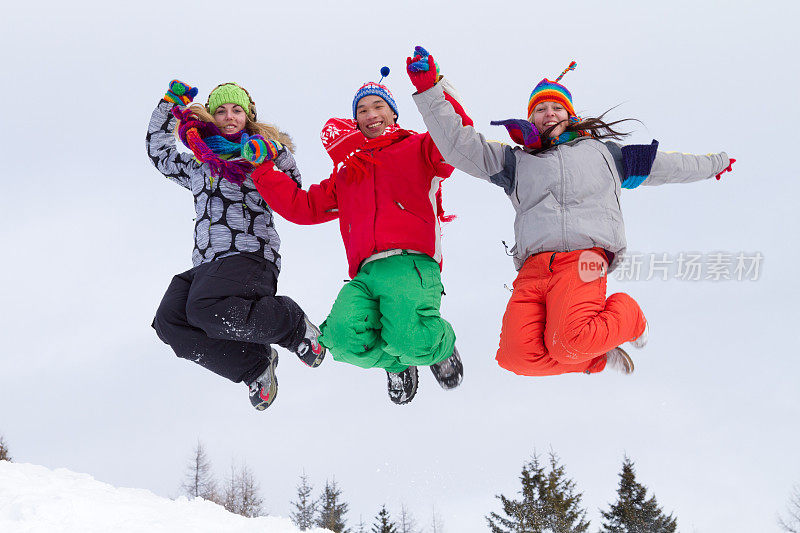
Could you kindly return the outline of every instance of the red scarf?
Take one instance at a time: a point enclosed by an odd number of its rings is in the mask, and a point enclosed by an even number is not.
[[[356,121],[349,119],[332,118],[326,122],[321,133],[321,141],[336,167],[343,165],[348,168],[348,182],[360,181],[366,173],[368,164],[381,164],[367,152],[387,147],[417,133],[410,130],[405,130],[395,124],[389,125],[381,136],[368,140],[358,128]]]
[[[331,118],[326,123],[322,130],[320,135],[322,143],[332,160],[335,169],[342,165],[348,168],[347,180],[351,183],[361,180],[366,173],[368,164],[381,164],[367,152],[387,147],[417,133],[411,130],[402,129],[395,124],[389,125],[381,136],[368,140],[359,129],[356,121],[351,119]],[[442,204],[441,187],[440,183],[436,196],[438,218],[443,222],[448,222],[456,217],[452,216],[445,216]]]

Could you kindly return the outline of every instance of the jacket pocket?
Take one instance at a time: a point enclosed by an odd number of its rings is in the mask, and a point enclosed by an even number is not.
[[[422,289],[430,289],[438,287],[442,287],[441,277],[438,264],[431,259],[414,259],[413,264],[420,281]]]
[[[266,260],[262,261],[244,254],[237,254],[215,260],[212,262],[207,272],[207,276],[240,283],[246,286],[251,284],[257,276],[262,276],[267,269]]]
[[[405,213],[407,213],[425,223],[429,224],[432,222],[429,220],[427,220],[422,216],[406,208],[402,203],[398,201],[394,201],[394,203],[399,209]]]

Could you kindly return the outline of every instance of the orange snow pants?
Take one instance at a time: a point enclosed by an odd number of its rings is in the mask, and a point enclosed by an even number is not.
[[[496,360],[500,366],[519,375],[540,376],[577,372],[596,373],[605,369],[607,351],[642,334],[645,327],[644,315],[635,300],[625,293],[616,293],[606,298],[607,258],[602,248],[555,253],[551,252],[539,253],[527,259],[513,284],[513,292],[504,315]]]

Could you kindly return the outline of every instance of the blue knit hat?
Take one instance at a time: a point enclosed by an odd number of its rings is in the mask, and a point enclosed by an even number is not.
[[[399,116],[397,109],[397,105],[392,94],[386,86],[373,82],[366,82],[356,93],[352,104],[353,112],[353,118],[356,119],[357,103],[364,97],[370,95],[375,95],[385,100],[395,114]],[[382,77],[380,81],[389,74],[389,68],[384,66],[380,70]]]

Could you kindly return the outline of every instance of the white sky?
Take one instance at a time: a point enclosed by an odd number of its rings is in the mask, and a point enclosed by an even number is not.
[[[318,489],[334,475],[351,507],[350,522],[371,521],[384,502],[395,513],[403,502],[425,526],[435,505],[449,533],[486,531],[484,516],[500,508],[494,494],[514,495],[522,463],[535,451],[556,450],[581,491],[594,529],[602,524],[598,510],[614,500],[623,453],[635,460],[638,476],[686,532],[778,531],[775,520],[800,477],[800,391],[796,336],[798,283],[796,142],[789,128],[798,123],[795,2],[672,2],[655,5],[631,2],[503,3],[501,7],[481,2],[240,4],[227,11],[221,2],[112,4],[81,2],[20,2],[6,7],[0,24],[3,177],[0,279],[1,314],[0,428],[16,460],[89,473],[106,482],[174,496],[198,437],[223,477],[234,458],[253,467],[270,513],[287,516],[303,468]],[[765,258],[758,281],[610,281],[610,291],[625,290],[639,301],[652,325],[650,345],[636,356],[636,374],[523,378],[504,371],[494,363],[500,321],[515,272],[499,241],[513,241],[513,210],[501,189],[458,172],[444,185],[445,207],[460,217],[444,229],[444,315],[454,324],[465,365],[465,383],[455,391],[443,392],[428,371],[422,372],[419,395],[410,406],[397,407],[387,400],[384,375],[328,360],[313,371],[282,350],[279,399],[266,413],[251,409],[244,389],[174,356],[148,325],[172,276],[191,267],[193,204],[188,192],[159,176],[144,153],[148,117],[172,78],[198,86],[202,102],[214,84],[234,80],[251,90],[262,117],[293,134],[306,185],[328,177],[331,164],[319,141],[319,129],[330,116],[348,116],[354,91],[387,64],[403,127],[423,130],[403,65],[416,43],[429,49],[460,93],[480,132],[506,140],[504,129],[487,125],[491,119],[522,118],[531,88],[544,76],[553,78],[574,58],[579,67],[564,78],[580,115],[596,115],[620,103],[610,116],[639,118],[629,142],[661,141],[661,149],[700,153],[725,151],[739,160],[724,180],[624,191],[622,201],[630,250],[659,253],[761,252]],[[337,223],[305,228],[279,220],[284,262],[278,292],[294,297],[317,324],[325,318],[347,272]]]

